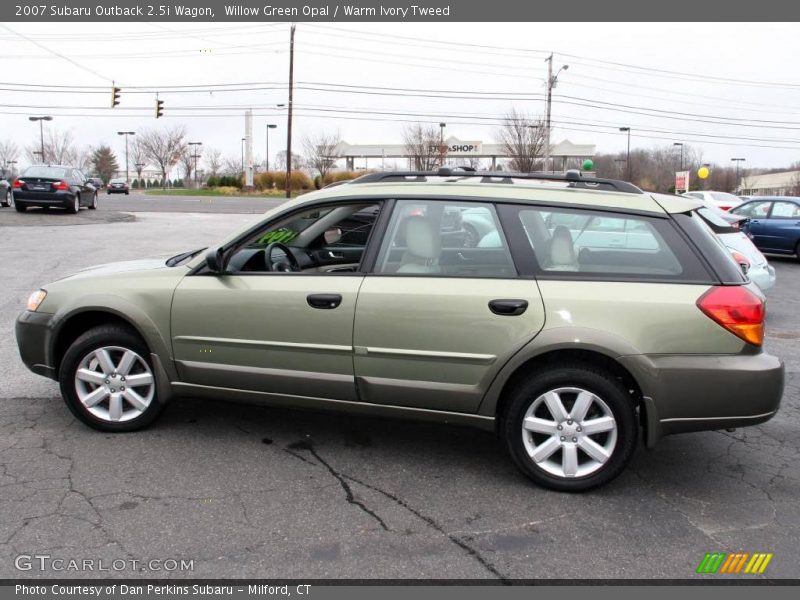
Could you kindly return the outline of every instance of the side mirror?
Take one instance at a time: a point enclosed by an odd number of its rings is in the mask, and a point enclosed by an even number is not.
[[[212,247],[206,252],[205,259],[206,265],[210,271],[217,273],[221,273],[224,267],[223,262],[223,252],[221,247]]]
[[[342,230],[337,227],[332,227],[324,232],[323,236],[326,244],[329,245],[334,244],[341,240],[342,236]]]

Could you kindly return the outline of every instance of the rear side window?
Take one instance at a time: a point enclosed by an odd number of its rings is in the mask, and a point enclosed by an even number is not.
[[[616,280],[670,281],[705,283],[710,281],[709,273],[669,219],[585,209],[505,206],[502,212],[504,225],[508,226],[510,239],[515,250],[515,259],[527,273],[542,278],[562,278]]]
[[[800,205],[786,201],[776,201],[772,209],[771,218],[777,218],[796,219],[800,218]]]
[[[739,267],[733,259],[731,253],[724,244],[697,212],[693,212],[674,215],[675,221],[688,236],[711,267],[723,284],[740,284],[745,282],[746,278]]]

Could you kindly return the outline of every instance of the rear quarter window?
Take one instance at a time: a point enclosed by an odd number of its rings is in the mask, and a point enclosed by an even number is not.
[[[713,283],[712,276],[670,219],[589,209],[506,206],[502,208],[502,218],[521,270],[527,274],[546,279],[589,279],[631,281],[672,281],[686,283]]]

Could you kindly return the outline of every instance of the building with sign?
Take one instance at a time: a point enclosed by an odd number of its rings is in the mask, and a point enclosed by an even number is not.
[[[412,162],[404,144],[352,144],[342,141],[336,149],[340,160],[345,160],[345,168],[352,171],[356,168],[380,168],[389,160],[401,159]],[[509,158],[502,145],[493,143],[486,143],[480,140],[461,140],[453,135],[445,139],[446,151],[446,161],[455,164],[477,161],[488,161],[492,170],[496,170],[499,162]],[[551,155],[555,169],[565,169],[569,167],[578,167],[582,161],[595,155],[596,147],[592,144],[574,144],[567,139],[551,146]],[[408,168],[414,168],[411,163]]]

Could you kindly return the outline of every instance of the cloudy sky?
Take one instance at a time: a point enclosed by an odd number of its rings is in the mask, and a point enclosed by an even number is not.
[[[507,24],[298,23],[296,37],[295,143],[311,132],[337,130],[349,143],[398,143],[408,122],[447,122],[447,134],[466,140],[495,141],[499,120],[512,106],[534,115],[543,114],[547,53],[555,52],[555,66],[570,65],[560,76],[553,103],[554,141],[596,144],[599,153],[623,150],[627,140],[618,127],[631,127],[633,147],[686,143],[700,150],[705,160],[729,165],[731,157],[745,157],[750,167],[780,167],[800,159],[800,84],[795,61],[800,52],[800,27],[796,24],[645,24],[518,23]],[[189,138],[238,158],[246,108],[253,107],[255,156],[263,161],[266,122],[279,125],[270,134],[270,155],[286,147],[286,115],[277,105],[287,102],[289,24],[248,22],[183,24],[21,23],[0,25],[0,65],[5,83],[0,83],[0,140],[14,139],[21,147],[38,141],[38,127],[27,120],[28,115],[53,114],[52,127],[70,131],[84,145],[111,144],[123,158],[124,144],[116,131],[185,125]],[[123,89],[120,107],[109,109],[111,80]],[[165,119],[152,118],[156,92],[165,103]]]

